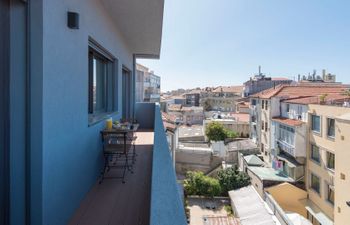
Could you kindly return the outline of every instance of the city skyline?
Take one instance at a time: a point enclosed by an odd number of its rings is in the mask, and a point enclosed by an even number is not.
[[[350,24],[350,17],[347,13],[350,3],[345,1],[329,2],[321,1],[286,1],[282,2],[274,0],[266,2],[260,2],[255,0],[247,1],[236,1],[222,0],[220,4],[208,0],[204,1],[165,1],[164,24],[162,46],[160,60],[138,60],[138,62],[154,70],[156,74],[162,77],[161,90],[166,91],[181,88],[189,88],[225,85],[240,85],[250,77],[258,72],[258,66],[262,65],[262,72],[268,76],[277,77],[284,77],[297,80],[298,74],[306,75],[316,69],[319,75],[324,69],[333,74],[337,75],[337,80],[346,83],[350,83],[348,63],[350,58],[346,53],[350,51],[350,32],[347,28]]]

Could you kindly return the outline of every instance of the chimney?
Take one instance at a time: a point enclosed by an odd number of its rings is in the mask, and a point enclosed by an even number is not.
[[[316,70],[314,70],[313,73],[312,77],[313,79],[314,82],[316,78]]]
[[[323,80],[326,80],[326,70],[324,68],[322,71],[322,76]]]
[[[261,66],[259,64],[259,73],[257,74],[261,75]]]

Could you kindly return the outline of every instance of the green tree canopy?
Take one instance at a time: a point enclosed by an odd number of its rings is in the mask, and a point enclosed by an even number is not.
[[[234,190],[243,187],[248,186],[250,183],[250,177],[246,174],[240,171],[238,171],[237,167],[232,167],[225,169],[218,172],[218,179],[222,190],[222,194],[224,195],[228,195],[228,191]]]
[[[212,197],[220,195],[221,191],[220,183],[217,179],[206,176],[201,172],[194,172],[190,171],[186,173],[186,178],[184,181],[184,188],[187,195],[199,195],[208,197]]]
[[[238,137],[238,134],[235,132],[225,128],[221,123],[217,122],[213,121],[215,122],[210,122],[206,127],[206,131],[205,133],[209,140],[212,141],[223,141],[227,138],[234,138]]]
[[[212,122],[208,124],[207,124],[206,128],[206,132],[205,133],[209,140],[212,141],[222,141],[227,137],[227,133],[226,130],[223,125],[217,122]]]

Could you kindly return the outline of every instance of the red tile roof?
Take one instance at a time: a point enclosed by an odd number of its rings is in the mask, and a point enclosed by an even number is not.
[[[241,93],[243,90],[243,86],[221,86],[214,88],[212,91],[212,92],[217,93],[221,92],[230,93]]]
[[[272,118],[272,120],[277,122],[285,124],[291,126],[299,126],[303,124],[305,122],[298,120],[292,119],[280,117],[276,117]]]
[[[305,104],[303,105],[312,104],[319,104],[320,102],[320,95],[316,95],[318,96],[311,96],[303,97],[291,98],[283,100],[283,102],[295,104]],[[326,98],[325,99],[326,103],[329,102],[335,102],[348,101],[350,98],[350,97],[343,95],[345,94],[339,93],[335,93],[333,94],[327,94]]]
[[[230,116],[234,117],[234,119],[235,117],[237,121],[242,122],[249,122],[249,114],[245,113],[230,113]]]
[[[163,121],[172,122],[170,123],[175,123],[176,121],[176,117],[175,115],[171,115],[167,113],[163,112],[162,113],[162,117]]]
[[[338,94],[345,93],[343,92],[347,89],[345,86],[339,85],[329,86],[331,85],[325,86],[322,85],[318,86],[299,86],[279,85],[274,88],[271,88],[258,93],[251,96],[254,97],[268,99],[272,97],[286,97],[290,98],[320,96],[324,94],[332,95],[333,94]]]

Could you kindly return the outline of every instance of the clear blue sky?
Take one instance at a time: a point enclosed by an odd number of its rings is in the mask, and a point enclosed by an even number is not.
[[[262,66],[263,72],[270,76],[296,78],[298,74],[306,74],[314,69],[320,73],[323,68],[337,75],[337,80],[350,84],[350,0],[204,0],[165,0],[162,46],[160,60],[138,60],[161,76],[161,90],[165,91],[180,88],[189,88],[222,85],[239,85],[248,79],[252,74],[257,72],[258,65]]]

